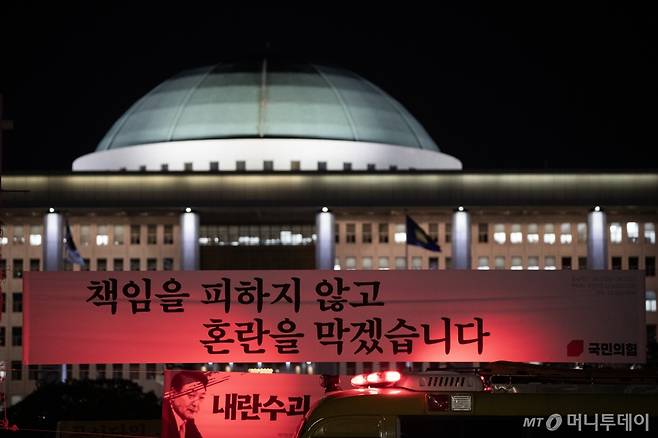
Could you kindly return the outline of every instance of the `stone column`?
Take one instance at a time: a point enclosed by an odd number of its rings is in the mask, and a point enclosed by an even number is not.
[[[587,268],[593,270],[601,270],[608,269],[608,246],[607,215],[597,206],[588,214],[587,229]]]
[[[185,213],[181,214],[180,220],[181,250],[181,254],[180,269],[184,271],[192,271],[200,269],[200,263],[199,234],[200,220],[198,214],[193,212],[188,208]]]
[[[460,207],[453,212],[452,227],[452,235],[451,239],[452,245],[452,269],[471,269],[471,225],[470,214],[462,207]]]
[[[44,235],[42,249],[43,270],[48,272],[59,271],[63,269],[63,250],[64,228],[64,219],[61,213],[51,212],[44,215]]]
[[[333,270],[335,262],[335,219],[334,215],[327,207],[323,207],[321,211],[316,214],[316,231],[315,254],[315,261],[316,269],[320,269]]]
[[[316,269],[329,270],[333,270],[335,262],[335,216],[327,207],[323,207],[316,215],[316,231],[315,254]],[[315,374],[330,375],[338,375],[339,371],[339,367],[338,363],[324,362],[313,363]]]

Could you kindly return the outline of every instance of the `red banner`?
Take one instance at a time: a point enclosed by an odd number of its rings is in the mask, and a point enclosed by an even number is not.
[[[645,362],[644,279],[641,272],[572,271],[199,271],[193,272],[26,272],[24,282],[24,362],[29,363],[187,362],[382,361],[445,361],[636,362]]]
[[[186,371],[165,371],[162,423],[162,438],[208,438],[231,437],[254,438],[282,438],[291,437],[305,414],[313,403],[324,395],[319,376],[287,374],[262,374]]]

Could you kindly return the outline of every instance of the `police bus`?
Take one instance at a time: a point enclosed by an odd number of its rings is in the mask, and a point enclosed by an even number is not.
[[[500,435],[508,437],[545,436],[654,436],[658,430],[658,384],[655,373],[619,371],[553,370],[524,365],[496,364],[490,368],[459,372],[440,370],[408,375],[395,371],[385,371],[353,376],[350,388],[340,389],[332,379],[327,379],[328,393],[312,407],[298,427],[295,438],[323,437],[400,438],[447,436],[451,438]]]

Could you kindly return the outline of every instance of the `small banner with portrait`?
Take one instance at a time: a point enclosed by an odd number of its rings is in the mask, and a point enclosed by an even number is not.
[[[211,372],[176,370],[167,370],[165,374],[162,421],[162,438],[214,438],[227,437],[258,438],[284,438],[291,437],[312,404],[324,395],[324,389],[321,385],[320,376],[314,375],[280,374],[260,374],[229,372]]]

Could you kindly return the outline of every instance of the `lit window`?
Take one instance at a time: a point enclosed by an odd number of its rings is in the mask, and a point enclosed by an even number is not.
[[[539,268],[539,257],[535,256],[529,256],[528,259],[528,270],[538,270]]]
[[[17,245],[21,245],[25,243],[24,229],[23,226],[19,225],[15,225],[13,228],[13,233],[12,240],[13,244]]]
[[[488,270],[490,269],[489,264],[489,257],[487,256],[482,256],[478,258],[478,265],[477,269],[480,270]]]
[[[367,256],[362,258],[362,268],[365,270],[371,270],[373,266],[373,262],[372,257]]]
[[[505,268],[505,257],[503,256],[496,256],[495,259],[495,269],[500,270],[506,269]]]
[[[610,239],[611,243],[621,243],[622,239],[622,227],[620,223],[615,222],[610,224]]]
[[[504,244],[506,241],[506,237],[505,228],[504,224],[495,224],[494,227],[494,241],[499,244]]]
[[[587,224],[585,223],[578,223],[577,226],[578,243],[583,243],[587,242]]]
[[[521,225],[519,224],[512,224],[511,227],[510,238],[510,242],[513,244],[519,244],[523,242],[523,235],[521,229]]]
[[[284,230],[280,231],[280,241],[282,245],[288,245],[292,244],[292,232],[288,230]],[[237,245],[237,242],[235,242],[234,245]],[[240,240],[240,238],[238,238],[238,243]]]
[[[656,240],[655,227],[654,223],[645,223],[644,226],[644,237],[645,243],[654,244],[656,243]]]
[[[547,244],[555,244],[556,240],[555,229],[554,224],[545,224],[544,227],[544,243]]]
[[[511,259],[511,270],[523,270],[522,257],[518,256],[512,256]]]
[[[406,241],[406,231],[405,224],[396,224],[395,227],[394,241],[397,243],[405,243]]]
[[[646,311],[649,312],[656,312],[657,310],[657,299],[655,291],[646,291],[645,294],[645,301]]]
[[[418,256],[413,256],[411,262],[412,260],[411,268],[414,270],[418,270],[422,269],[422,257]]]
[[[0,225],[0,245],[6,245],[8,244],[7,231],[7,227],[4,225]]]
[[[378,262],[378,269],[381,270],[388,270],[389,268],[389,261],[388,257],[379,257]]]
[[[104,225],[99,225],[96,237],[96,245],[99,246],[107,246],[109,243],[108,226]]]
[[[29,244],[32,246],[40,246],[42,242],[42,237],[43,227],[40,225],[32,225],[30,227]]]
[[[90,236],[91,234],[90,228],[91,229],[90,225],[80,225],[80,237],[79,244],[83,246],[88,246],[91,242]]]
[[[355,270],[356,268],[356,258],[354,257],[346,257],[345,260],[345,268],[348,270]]]
[[[395,260],[395,268],[398,270],[402,270],[406,269],[406,265],[407,265],[405,257],[396,257]]]
[[[336,257],[334,263],[334,270],[339,270],[341,269],[340,260],[338,257]]]
[[[569,223],[562,223],[560,226],[560,243],[563,244],[571,244],[572,242],[571,224]]]
[[[124,243],[124,226],[122,225],[115,225],[114,228],[114,245],[123,245]]]
[[[545,256],[544,259],[544,269],[547,270],[556,270],[556,257],[554,256]]]
[[[636,222],[627,222],[626,226],[627,234],[629,241],[633,243],[637,243],[639,240],[639,224]]]
[[[527,243],[538,243],[539,241],[539,228],[538,224],[534,223],[532,223],[528,225]]]

